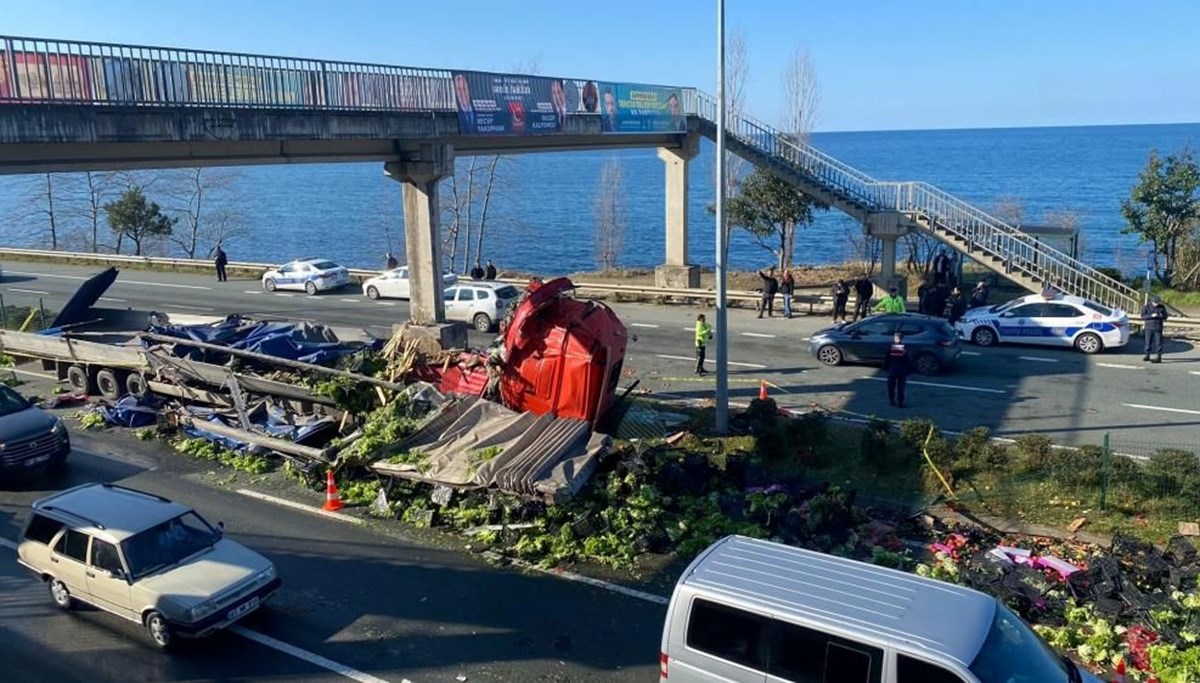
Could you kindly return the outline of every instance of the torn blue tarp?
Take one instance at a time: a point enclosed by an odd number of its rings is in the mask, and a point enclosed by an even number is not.
[[[97,407],[99,411],[110,425],[132,428],[152,426],[157,424],[157,410],[144,399],[149,397],[140,398],[132,395],[128,395],[117,400],[113,406],[102,405]]]
[[[304,445],[319,447],[328,442],[337,432],[337,423],[329,417],[296,415],[278,406],[261,403],[246,414],[254,432]],[[219,423],[227,427],[242,428],[239,419],[228,411],[194,406],[185,406],[180,409],[192,418],[191,424],[182,428],[191,437],[202,438],[231,450],[254,452],[262,452],[262,448],[229,436],[203,429],[206,422]]]
[[[220,322],[211,324],[150,326],[150,332],[160,335],[195,341],[287,359],[322,365],[331,365],[341,358],[367,348],[366,344],[341,342],[329,328],[320,324],[252,321],[233,315]],[[223,354],[176,343],[172,352],[176,356],[213,363],[224,363]]]

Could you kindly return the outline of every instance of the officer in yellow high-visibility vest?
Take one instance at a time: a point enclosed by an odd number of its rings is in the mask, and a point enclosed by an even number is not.
[[[707,341],[712,338],[712,327],[706,321],[704,314],[699,314],[696,321],[695,328],[696,367],[695,374],[700,375],[707,374],[703,366],[705,359]]]
[[[898,288],[892,287],[888,290],[888,294],[872,309],[876,312],[897,313],[902,313],[906,312],[906,305],[905,300],[898,295]]]

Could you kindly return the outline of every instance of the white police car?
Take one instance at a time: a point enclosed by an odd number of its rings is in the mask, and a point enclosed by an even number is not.
[[[315,295],[320,291],[335,289],[349,284],[350,280],[348,269],[332,261],[320,259],[300,259],[268,271],[262,275],[262,287],[269,292],[280,290],[295,290],[304,291],[311,295]]]
[[[1071,347],[1088,354],[1098,353],[1105,348],[1120,347],[1128,343],[1130,333],[1127,313],[1079,297],[1047,292],[1018,298],[996,306],[971,309],[954,325],[959,336],[981,346],[989,346],[1001,342]]]

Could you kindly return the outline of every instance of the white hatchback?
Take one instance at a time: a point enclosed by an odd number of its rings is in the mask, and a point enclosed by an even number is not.
[[[262,287],[269,292],[280,290],[293,290],[304,291],[310,295],[314,295],[321,291],[336,289],[349,284],[350,280],[348,269],[332,261],[320,259],[300,259],[267,271],[262,277]]]
[[[362,288],[364,295],[372,299],[389,298],[410,299],[410,283],[407,265],[382,272],[384,273],[368,279],[363,283]],[[458,283],[458,276],[448,272],[443,275],[442,287],[449,287]]]
[[[497,282],[479,281],[462,282],[444,291],[445,314],[448,320],[458,320],[470,322],[476,330],[484,332],[492,330],[514,302],[519,298],[520,292],[513,285]]]
[[[1108,348],[1121,347],[1128,343],[1130,334],[1128,317],[1126,313],[1080,297],[1054,293],[1045,295],[1027,295],[996,306],[971,309],[954,325],[959,336],[981,346],[990,346],[999,342],[1073,347],[1084,353],[1093,354]]]

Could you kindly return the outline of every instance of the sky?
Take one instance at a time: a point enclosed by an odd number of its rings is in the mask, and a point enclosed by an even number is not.
[[[797,48],[810,52],[819,79],[821,104],[814,131],[896,130],[1197,122],[1200,118],[1200,3],[1193,0],[1039,0],[1007,0],[999,2],[860,0],[726,0],[726,31],[741,31],[748,46],[747,112],[769,123],[779,123],[784,109],[782,73]],[[413,66],[523,72],[532,63],[544,75],[699,87],[714,93],[716,81],[716,0],[613,0],[592,4],[577,0],[502,2],[489,1],[245,0],[0,0],[0,31],[6,35],[189,48]]]

